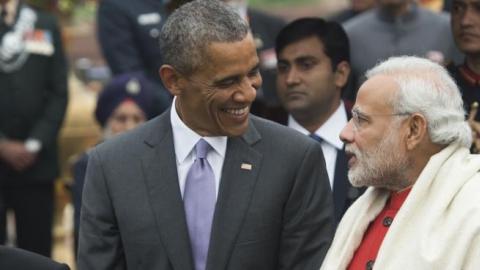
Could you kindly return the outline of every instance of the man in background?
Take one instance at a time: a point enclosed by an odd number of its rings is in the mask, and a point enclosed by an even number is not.
[[[155,114],[158,115],[168,108],[171,102],[171,96],[165,88],[158,77],[158,71],[163,62],[159,48],[159,37],[161,28],[169,14],[180,5],[189,0],[138,0],[134,1],[128,0],[103,0],[99,2],[97,18],[98,31],[97,31],[99,43],[106,61],[114,77],[129,72],[142,72],[154,87],[154,91]]]
[[[350,41],[352,81],[344,96],[351,101],[355,100],[356,92],[363,81],[365,72],[379,62],[392,56],[401,55],[413,55],[427,58],[439,63],[445,64],[461,57],[454,44],[450,29],[449,18],[446,14],[439,14],[419,6],[414,0],[377,0],[377,5],[372,9],[346,22],[344,26]]]
[[[55,18],[49,14],[34,9],[19,0],[0,0],[0,73],[0,244],[4,244],[6,239],[6,210],[10,209],[14,211],[16,228],[16,244],[20,247],[47,256],[51,255],[54,200],[54,181],[59,172],[57,156],[57,139],[59,130],[63,120],[67,102],[67,67],[63,51],[60,32]]]
[[[349,3],[349,7],[340,11],[332,16],[331,15],[330,20],[335,21],[341,23],[343,23],[368,10],[374,7],[375,5],[376,0],[350,0]]]
[[[480,117],[477,113],[480,100],[480,0],[453,0],[451,15],[451,28],[457,46],[465,55],[464,61],[458,65],[452,64],[448,66],[448,70],[457,83],[461,92],[465,110],[470,113],[469,118],[469,122],[474,133],[474,144],[472,150],[478,153],[480,149]]]
[[[329,22],[319,18],[303,18],[288,24],[279,34],[276,41],[276,49],[278,56],[278,94],[284,107],[289,114],[287,122],[288,126],[314,138],[321,144],[333,193],[336,221],[339,222],[345,211],[360,194],[360,190],[352,187],[347,177],[347,160],[345,154],[343,142],[339,138],[340,131],[349,119],[349,109],[345,105],[341,98],[342,89],[346,84],[350,71],[349,58],[349,45],[348,38],[341,25],[335,22]]]

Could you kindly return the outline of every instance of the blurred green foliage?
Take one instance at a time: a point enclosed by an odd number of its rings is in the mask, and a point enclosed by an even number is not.
[[[55,13],[61,16],[70,16],[74,11],[76,7],[80,4],[85,4],[83,3],[88,2],[90,1],[82,0],[26,0],[24,1],[33,6],[43,10],[47,10]]]
[[[249,0],[249,4],[253,6],[261,7],[276,6],[289,6],[302,5],[309,4],[317,2],[317,3],[321,1],[322,0]]]
[[[72,16],[77,17],[77,13],[83,13],[81,17],[85,15],[85,13],[91,13],[91,8],[96,6],[96,2],[102,0],[24,0],[28,3],[40,9],[47,10],[52,12],[64,18],[71,18]],[[294,6],[311,4],[313,3],[323,1],[321,0],[248,0],[250,5],[253,6],[262,8],[275,7]]]

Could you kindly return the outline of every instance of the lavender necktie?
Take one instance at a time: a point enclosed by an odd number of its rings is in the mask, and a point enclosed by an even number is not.
[[[188,172],[185,185],[184,194],[184,206],[194,261],[195,266],[195,270],[204,270],[206,266],[211,229],[216,200],[215,187],[215,180],[212,168],[206,158],[207,154],[211,147],[205,140],[200,139],[195,146],[196,152],[196,158]]]

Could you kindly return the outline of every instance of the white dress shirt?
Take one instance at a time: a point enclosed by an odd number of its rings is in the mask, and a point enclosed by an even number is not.
[[[340,140],[339,136],[341,131],[348,121],[343,100],[340,105],[327,121],[318,129],[315,132],[316,135],[323,139],[321,145],[325,160],[327,172],[330,181],[330,185],[333,190],[333,185],[336,161],[338,151],[343,149],[344,143]],[[306,135],[311,133],[302,126],[289,114],[288,122],[288,126]]]
[[[213,170],[215,178],[215,185],[217,198],[220,184],[221,174],[227,146],[227,136],[209,137],[203,137],[198,134],[187,126],[185,124],[180,118],[176,110],[175,105],[176,98],[174,98],[171,109],[170,116],[172,127],[174,145],[178,177],[181,194],[183,199],[184,190],[187,174],[196,157],[195,148],[196,143],[202,138],[209,143],[212,148],[207,155],[207,159]]]

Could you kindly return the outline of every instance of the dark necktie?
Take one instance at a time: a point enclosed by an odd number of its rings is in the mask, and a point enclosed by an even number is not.
[[[310,137],[315,140],[319,142],[319,143],[323,142],[323,139],[319,136],[314,133],[310,133],[312,134],[309,134],[309,138]]]
[[[187,175],[184,192],[184,206],[193,255],[195,270],[204,270],[206,266],[212,223],[215,207],[216,200],[215,187],[215,180],[213,171],[207,159],[207,154],[211,147],[205,140],[200,139],[195,146],[196,152],[196,158],[189,170]]]

